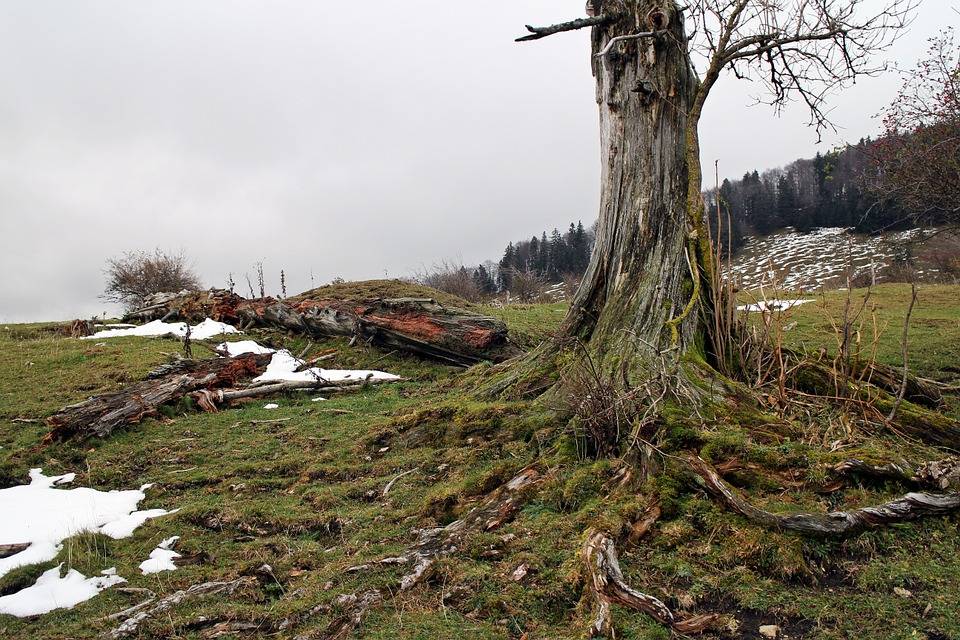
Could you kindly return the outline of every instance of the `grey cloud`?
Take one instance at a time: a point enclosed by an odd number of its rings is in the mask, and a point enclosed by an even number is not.
[[[435,261],[457,256],[470,264],[498,256],[505,242],[596,215],[599,172],[596,112],[586,33],[566,34],[524,46],[512,43],[524,23],[562,20],[582,13],[582,1],[468,3],[411,1],[351,3],[223,0],[150,2],[21,0],[0,7],[0,322],[65,318],[98,312],[104,259],[130,249],[183,248],[209,285],[223,285],[230,271],[238,282],[262,259],[275,292],[283,268],[292,292],[336,277],[404,276]],[[723,176],[778,165],[813,152],[814,138],[800,109],[790,109],[779,120],[763,107],[748,109],[750,86],[728,81],[712,99],[704,127],[704,161],[720,158]],[[875,131],[871,116],[895,93],[897,82],[890,78],[867,81],[837,99],[836,119],[846,129],[826,144]],[[930,9],[890,55],[912,62],[937,27]]]

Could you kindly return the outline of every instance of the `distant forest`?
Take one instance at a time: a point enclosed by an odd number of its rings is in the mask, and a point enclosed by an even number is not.
[[[534,235],[531,239],[508,243],[497,269],[497,284],[500,290],[509,290],[518,274],[527,275],[534,274],[545,281],[556,282],[569,275],[579,277],[587,268],[594,241],[594,233],[592,229],[585,229],[581,221],[576,224],[571,222],[567,231],[562,234],[558,229],[554,229],[549,236],[544,231],[539,238]]]
[[[715,187],[704,192],[713,238],[718,237],[717,202],[719,194],[720,238],[724,252],[729,247],[734,252],[751,236],[764,236],[789,227],[804,231],[820,227],[847,227],[863,233],[914,226],[919,222],[937,223],[942,221],[935,216],[920,220],[914,212],[907,212],[893,199],[874,196],[882,179],[877,168],[880,143],[868,138],[840,149],[818,154],[813,159],[799,159],[781,168],[746,173],[740,180],[724,179],[718,191]],[[568,276],[580,277],[587,266],[594,241],[593,230],[572,222],[565,234],[557,230],[507,245],[495,274],[485,274],[499,290],[509,290],[516,274],[534,275],[544,281],[557,282]]]
[[[735,252],[750,235],[764,236],[790,226],[802,232],[819,227],[851,227],[863,233],[911,225],[916,222],[889,199],[881,200],[872,195],[875,169],[876,142],[863,138],[859,143],[823,154],[819,153],[812,159],[799,159],[782,168],[747,173],[739,180],[724,180],[719,189],[723,247],[731,246]],[[717,229],[717,188],[704,192],[711,228],[715,238]],[[733,233],[728,239],[728,221]]]

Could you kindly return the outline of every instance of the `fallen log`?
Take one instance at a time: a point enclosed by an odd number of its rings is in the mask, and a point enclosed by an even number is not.
[[[221,358],[201,361],[193,360],[179,360],[172,372],[127,386],[119,391],[95,396],[84,401],[65,407],[46,420],[52,430],[44,437],[44,442],[61,441],[71,438],[105,437],[119,427],[137,423],[146,417],[155,415],[160,406],[176,401],[188,394],[201,389],[212,389],[235,386],[239,381],[252,378],[263,373],[272,358],[270,354],[245,354],[231,358]]]
[[[359,390],[372,385],[399,381],[397,378],[386,380],[371,379],[360,381],[327,381],[319,378],[314,380],[306,380],[286,381],[246,387],[242,389],[201,389],[190,394],[206,412],[217,412],[217,405],[235,400],[265,396],[295,390],[312,390],[318,393]]]
[[[509,342],[506,324],[495,318],[442,305],[432,298],[414,298],[410,297],[354,299],[315,298],[308,294],[282,300],[272,298],[246,299],[223,289],[172,295],[167,294],[147,306],[128,313],[127,319],[143,321],[165,318],[196,323],[207,317],[246,328],[257,327],[280,329],[318,338],[329,337],[346,337],[388,350],[395,350],[458,366],[469,366],[485,360],[499,362],[519,354],[520,350]]]
[[[0,559],[14,555],[30,547],[31,543],[11,543],[7,544],[0,544]]]
[[[691,457],[688,463],[710,495],[754,523],[773,529],[826,537],[848,537],[866,530],[927,517],[947,514],[960,510],[960,492],[940,493],[912,492],[894,500],[875,506],[825,513],[804,513],[776,514],[757,507],[742,497],[720,477],[718,473],[699,457]]]

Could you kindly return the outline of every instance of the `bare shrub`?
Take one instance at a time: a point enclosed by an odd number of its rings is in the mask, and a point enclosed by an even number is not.
[[[478,302],[484,297],[471,271],[461,264],[446,261],[432,265],[432,270],[415,275],[415,280],[419,283],[450,294],[458,296],[470,302]]]
[[[581,276],[571,273],[567,273],[562,275],[563,292],[565,300],[572,300],[581,283]]]
[[[946,283],[960,283],[960,235],[954,234],[941,234],[929,242],[928,259],[933,268],[937,270],[939,280]]]
[[[521,270],[517,269],[511,269],[510,286],[510,296],[520,302],[526,303],[539,301],[544,295],[545,282],[542,276],[530,268]]]
[[[142,305],[148,296],[164,292],[178,292],[184,290],[198,290],[202,288],[199,278],[188,264],[183,254],[167,252],[160,249],[151,252],[141,251],[124,253],[121,257],[108,259],[105,271],[107,282],[102,298],[123,304],[128,310]]]
[[[598,371],[589,354],[584,349],[585,359],[577,361],[563,373],[564,383],[563,387],[567,392],[563,399],[564,408],[573,416],[567,426],[576,444],[578,456],[582,459],[602,459],[619,453],[622,439],[631,432],[632,424],[641,411],[637,398],[643,389],[624,390],[611,379]]]

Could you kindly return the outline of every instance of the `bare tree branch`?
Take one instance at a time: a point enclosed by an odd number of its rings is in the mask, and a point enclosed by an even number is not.
[[[532,34],[517,38],[515,42],[525,42],[539,39],[562,32],[577,30],[584,28],[612,23],[621,17],[617,14],[605,14],[597,16],[578,19],[564,23],[556,24],[544,27],[534,27],[530,25],[525,25],[525,28]]]

